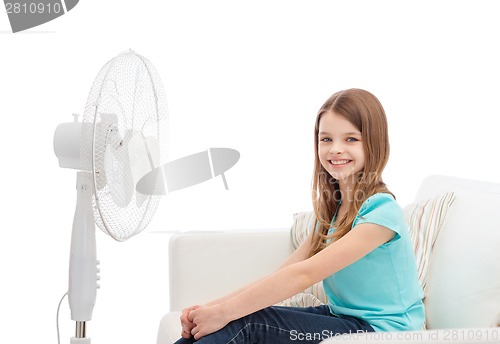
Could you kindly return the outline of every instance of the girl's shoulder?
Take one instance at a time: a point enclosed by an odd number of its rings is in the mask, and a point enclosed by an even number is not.
[[[353,226],[364,223],[374,223],[389,228],[399,234],[395,237],[398,237],[405,225],[403,213],[402,209],[396,201],[393,195],[388,193],[376,193],[365,200],[360,209],[353,223]]]
[[[390,213],[394,212],[398,214],[402,211],[399,205],[392,194],[380,192],[373,195],[369,197],[364,201],[359,210],[359,215],[362,216],[368,213],[373,212],[380,213],[378,212]]]

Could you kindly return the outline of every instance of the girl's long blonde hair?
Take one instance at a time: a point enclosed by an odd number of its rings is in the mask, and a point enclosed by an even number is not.
[[[390,151],[389,146],[387,121],[384,109],[379,101],[374,95],[367,91],[359,89],[348,89],[334,94],[326,101],[320,109],[316,118],[314,133],[315,157],[314,172],[312,184],[313,200],[313,206],[316,218],[316,232],[313,236],[309,256],[312,256],[326,247],[328,242],[337,240],[345,235],[351,228],[354,220],[362,204],[368,197],[380,192],[392,194],[382,180],[381,174],[387,163]],[[319,130],[319,125],[322,115],[327,112],[333,112],[344,117],[360,131],[365,157],[365,164],[363,170],[351,177],[355,179],[352,203],[347,213],[343,217],[336,219],[336,229],[333,234],[328,235],[332,219],[340,206],[341,198],[338,180],[334,179],[322,166],[318,156]]]

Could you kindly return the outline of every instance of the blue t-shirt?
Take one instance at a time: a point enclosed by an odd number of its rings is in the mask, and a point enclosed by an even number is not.
[[[422,302],[424,294],[418,282],[417,270],[412,245],[401,208],[390,194],[378,193],[368,198],[362,205],[353,223],[352,228],[359,224],[366,223],[373,223],[391,229],[396,233],[394,238],[390,241],[381,245],[357,261],[323,280],[324,287],[328,300],[330,311],[334,314],[353,316],[367,321],[375,331],[395,331],[418,330],[422,329],[425,318],[424,306]],[[330,233],[336,230],[331,228]]]

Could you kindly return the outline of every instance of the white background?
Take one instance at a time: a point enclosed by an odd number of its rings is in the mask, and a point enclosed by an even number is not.
[[[226,174],[230,190],[226,191],[220,178],[165,196],[153,222],[145,232],[127,242],[119,244],[99,231],[97,235],[102,281],[89,331],[93,343],[154,343],[159,320],[168,310],[168,231],[290,227],[293,213],[311,209],[310,190],[313,156],[313,125],[317,109],[333,92],[350,87],[365,88],[379,97],[388,115],[392,156],[383,178],[403,206],[411,202],[423,178],[433,173],[499,182],[498,129],[500,82],[500,24],[496,1],[156,1],[82,0],[72,11],[58,19],[22,33],[11,34],[6,13],[0,13],[0,153],[2,234],[0,239],[2,338],[11,343],[56,343],[55,314],[58,301],[66,289],[70,233],[76,197],[74,171],[60,169],[52,147],[53,131],[60,122],[71,121],[73,111],[82,113],[93,79],[105,62],[129,47],[150,59],[159,71],[166,88],[169,107],[169,160],[214,147],[231,147],[242,153],[239,163]],[[61,311],[62,343],[67,343],[74,330],[66,300]]]

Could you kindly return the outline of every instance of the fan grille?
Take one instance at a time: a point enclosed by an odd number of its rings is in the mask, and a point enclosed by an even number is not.
[[[127,51],[110,60],[97,75],[89,94],[83,119],[81,145],[81,169],[93,172],[94,184],[93,208],[97,225],[116,240],[123,241],[140,232],[149,224],[159,204],[160,196],[144,195],[136,192],[135,185],[143,175],[166,162],[167,110],[166,96],[160,78],[153,65],[145,58],[132,51]]]

